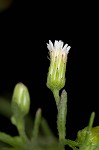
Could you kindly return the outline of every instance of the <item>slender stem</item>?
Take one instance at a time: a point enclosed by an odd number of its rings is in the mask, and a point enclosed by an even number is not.
[[[67,94],[65,90],[63,90],[61,94],[61,98],[60,101],[58,105],[58,109],[57,122],[57,126],[59,138],[59,141],[62,142],[63,146],[64,144],[63,140],[64,142],[66,135],[66,123],[67,109]]]
[[[95,116],[95,112],[92,112],[90,118],[88,128],[86,134],[85,142],[87,143],[89,137],[89,133],[93,125],[94,120]]]
[[[14,139],[14,138],[7,134],[2,132],[0,132],[0,141],[1,141],[10,145],[14,147],[18,146],[18,144]]]
[[[93,125],[94,120],[95,116],[95,112],[92,112],[90,118],[87,130],[86,135],[84,142],[80,148],[80,150],[83,150],[87,143],[89,139],[89,134]],[[91,145],[90,144],[90,146],[91,146]]]
[[[23,141],[27,142],[25,141],[28,141],[28,139],[25,132],[25,125],[23,117],[18,123],[19,124],[16,124],[19,134],[23,140]]]
[[[37,138],[39,130],[39,128],[41,120],[41,109],[38,109],[36,113],[34,124],[34,126],[32,134],[32,140],[35,138]]]
[[[57,109],[58,109],[58,105],[60,101],[59,90],[56,89],[52,91],[56,102]]]
[[[89,130],[92,128],[95,116],[95,112],[92,112],[90,118],[89,122],[88,129]]]
[[[64,142],[65,145],[69,145],[71,147],[76,147],[74,146],[79,147],[79,143],[68,139],[65,139]]]

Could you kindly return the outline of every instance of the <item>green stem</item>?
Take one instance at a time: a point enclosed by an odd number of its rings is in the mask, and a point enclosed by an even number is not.
[[[85,146],[86,146],[89,139],[89,135],[91,134],[89,134],[93,125],[94,120],[95,116],[95,112],[92,112],[90,118],[87,130],[86,135],[84,142],[80,148],[80,150],[83,150]]]
[[[87,142],[89,138],[89,133],[93,125],[94,120],[95,116],[95,112],[92,112],[90,118],[88,128],[86,133],[85,142],[84,144],[87,143]]]
[[[69,145],[71,147],[79,147],[79,143],[68,139],[65,139],[64,142],[65,145]]]
[[[56,102],[57,109],[58,109],[58,105],[60,101],[59,90],[55,89],[52,91]]]
[[[66,123],[67,109],[67,93],[64,89],[61,94],[61,98],[59,104],[58,103],[58,108],[57,123],[57,127],[59,136],[59,140],[60,142],[65,140],[66,134]],[[62,143],[64,143],[63,141]]]
[[[24,117],[20,116],[19,115],[19,119],[17,115],[17,118],[16,116],[12,116],[11,119],[12,125],[13,123],[16,127],[21,138],[24,142],[28,141],[27,134],[26,136],[25,130],[25,126]]]
[[[90,118],[88,127],[88,131],[90,131],[93,125],[94,120],[95,116],[95,112],[92,112]]]
[[[18,123],[17,125],[16,125],[20,136],[23,140],[24,142],[28,141],[28,139],[25,132],[25,125],[23,117]]]
[[[32,139],[30,140],[33,140],[35,138],[36,139],[38,135],[40,123],[41,123],[41,109],[38,109],[36,113],[34,124],[34,126],[32,134]]]
[[[8,135],[5,133],[0,132],[0,141],[1,141],[10,145],[14,147],[17,147],[18,145],[18,144],[14,139],[14,138],[9,135]]]

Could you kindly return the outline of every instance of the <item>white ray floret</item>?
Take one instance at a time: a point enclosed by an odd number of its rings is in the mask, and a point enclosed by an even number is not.
[[[47,47],[49,49],[49,51],[60,51],[60,52],[64,52],[68,54],[69,51],[71,47],[70,46],[68,46],[68,44],[66,44],[64,45],[64,43],[60,39],[59,41],[55,40],[54,45],[53,45],[53,43],[51,42],[51,40],[49,40],[49,43],[47,44]],[[64,46],[63,45],[64,45]]]

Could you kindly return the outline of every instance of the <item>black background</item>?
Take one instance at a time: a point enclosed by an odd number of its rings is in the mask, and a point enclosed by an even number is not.
[[[99,125],[99,121],[98,117],[99,113],[98,108],[99,108],[98,101],[98,85],[99,81],[98,76],[98,66],[99,61],[98,54],[98,42],[99,38],[98,34],[99,32],[98,28],[97,11],[95,8],[94,4],[90,4],[67,2],[68,3],[63,2],[55,4],[51,2],[44,2],[40,3],[39,1],[34,3],[29,1],[28,2],[24,1],[14,1],[13,5],[9,9],[4,12],[0,14],[0,95],[4,95],[6,93],[10,93],[12,96],[13,89],[16,83],[23,82],[28,88],[30,92],[31,100],[31,106],[30,113],[32,114],[33,118],[38,107],[42,108],[42,114],[47,120],[54,133],[57,135],[56,122],[57,111],[54,99],[52,94],[50,90],[46,87],[46,83],[47,75],[49,64],[49,60],[47,59],[48,51],[46,45],[49,39],[53,42],[56,40],[61,40],[70,45],[71,49],[68,56],[67,70],[66,77],[66,84],[65,88],[68,93],[68,104],[67,127],[67,134],[68,138],[75,138],[78,130],[84,128],[88,123],[89,118],[92,111],[96,111],[96,118],[95,116],[94,126]],[[12,127],[9,121],[4,119],[0,115],[0,130],[9,133],[16,132],[14,127]]]

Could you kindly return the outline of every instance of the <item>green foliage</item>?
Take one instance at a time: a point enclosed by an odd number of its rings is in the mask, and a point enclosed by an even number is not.
[[[67,138],[66,135],[66,127],[67,105],[67,92],[64,90],[62,90],[61,95],[59,95],[60,91],[64,86],[66,81],[65,76],[66,69],[67,55],[70,48],[71,47],[67,47],[67,43],[62,50],[63,45],[63,41],[55,41],[54,47],[51,41],[49,41],[48,48],[48,49],[52,49],[50,51],[50,56],[51,62],[47,79],[47,86],[52,92],[55,99],[57,110],[57,128],[59,137],[57,139],[55,136],[49,127],[49,126],[45,118],[43,118],[42,114],[42,110],[39,108],[37,111],[34,119],[31,119],[31,117],[29,113],[30,105],[30,98],[28,89],[23,83],[19,83],[15,86],[11,102],[1,97],[0,100],[0,113],[4,115],[11,120],[11,123],[16,126],[16,127],[18,131],[18,135],[16,136],[12,136],[2,132],[0,132],[0,150],[65,150],[65,146],[67,145],[74,150],[99,150],[99,126],[95,127],[92,127],[94,122],[95,114],[96,113],[92,112],[89,120],[89,124],[83,129],[79,131],[78,131],[76,140],[72,140]],[[53,49],[53,54],[52,52]]]
[[[58,110],[57,121],[57,125],[59,136],[59,140],[61,141],[65,140],[66,132],[66,122],[67,108],[67,94],[65,90],[63,90],[61,95],[61,99],[58,106]]]
[[[0,132],[0,150],[36,150],[61,150],[61,148],[59,144],[58,140],[54,135],[49,127],[48,123],[46,121],[42,116],[41,113],[41,109],[39,108],[36,113],[35,118],[33,121],[30,116],[31,115],[21,115],[23,114],[20,109],[19,104],[18,106],[15,102],[12,106],[13,101],[13,99],[11,104],[9,103],[11,102],[1,97],[0,100],[0,106],[3,105],[5,109],[6,107],[6,113],[2,107],[1,106],[0,112],[5,115],[5,116],[9,118],[10,116],[12,124],[14,124],[18,130],[19,136],[14,136],[14,137],[2,132]],[[14,111],[11,111],[11,107],[13,107]],[[8,114],[10,115],[7,115]]]

